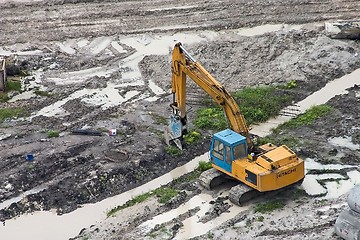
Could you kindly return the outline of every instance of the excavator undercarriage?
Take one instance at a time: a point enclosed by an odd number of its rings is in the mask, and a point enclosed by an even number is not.
[[[198,180],[201,186],[209,190],[215,189],[225,183],[231,181],[236,182],[235,186],[232,186],[229,191],[229,200],[233,203],[240,206],[254,199],[263,195],[273,195],[281,192],[288,189],[297,187],[301,185],[303,181],[303,179],[286,187],[280,188],[280,189],[267,192],[261,192],[253,188],[252,188],[241,182],[236,180],[228,175],[222,172],[215,168],[210,169],[205,171],[201,173]]]

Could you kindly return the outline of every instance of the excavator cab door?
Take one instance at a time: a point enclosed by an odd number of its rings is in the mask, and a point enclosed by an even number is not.
[[[225,143],[220,140],[215,138],[213,138],[212,144],[212,148],[210,152],[211,162],[217,166],[225,170],[226,171],[231,173],[231,168],[232,158],[230,154],[230,147],[224,144]]]
[[[217,133],[213,136],[211,145],[210,150],[210,158],[212,163],[217,166],[230,173],[232,172],[232,162],[240,157],[243,157],[247,155],[246,138],[239,134],[229,129],[227,129]]]

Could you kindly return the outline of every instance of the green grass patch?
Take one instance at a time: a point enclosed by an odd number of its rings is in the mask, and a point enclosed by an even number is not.
[[[0,93],[0,102],[6,102],[11,98],[8,96],[8,92],[15,91],[20,91],[21,89],[21,84],[19,80],[12,80],[8,78],[7,83],[6,81],[5,91]]]
[[[8,78],[7,83],[5,88],[7,92],[12,91],[20,91],[21,89],[21,82],[16,80],[9,80]]]
[[[149,113],[149,114],[152,118],[153,119],[155,124],[162,125],[167,125],[168,123],[168,119],[162,116],[155,113]]]
[[[200,161],[196,169],[195,167],[195,170],[176,179],[174,179],[175,184],[176,183],[187,182],[192,182],[198,179],[198,178],[201,174],[203,172],[207,170],[212,168],[212,166],[210,162],[208,161]]]
[[[199,132],[192,130],[193,131],[189,131],[186,135],[183,136],[184,140],[184,142],[188,145],[194,144],[195,143],[199,140],[201,139],[201,134]]]
[[[285,106],[290,104],[292,100],[290,96],[278,93],[280,87],[270,86],[254,87],[247,87],[233,94],[233,96],[237,101],[242,112],[249,125],[256,123],[265,121],[271,117],[278,115],[279,111]]]
[[[278,200],[274,200],[264,203],[260,203],[255,206],[255,212],[263,213],[263,214],[267,212],[271,212],[277,209],[280,209],[284,207],[285,205],[286,204],[282,201]]]
[[[282,86],[272,86],[250,87],[245,88],[232,94],[232,95],[238,104],[246,120],[249,125],[265,121],[268,119],[277,115],[283,107],[290,105],[293,98],[290,96],[285,94],[283,89],[287,89],[296,87],[296,82],[289,81],[288,85]],[[227,121],[221,108],[214,105],[207,108],[202,108],[197,111],[194,123],[195,126],[200,129],[206,129],[219,130],[227,128]]]
[[[292,89],[297,87],[297,81],[296,80],[292,80],[290,81],[286,84],[286,88],[288,89]]]
[[[178,190],[166,187],[162,187],[154,190],[154,194],[157,196],[158,200],[158,202],[164,204],[168,202],[169,202],[169,200],[178,195],[179,191]]]
[[[227,127],[227,120],[226,120],[222,109],[219,107],[214,106],[209,108],[204,108],[197,110],[196,117],[194,123],[195,126],[200,129],[210,129],[219,130],[223,129]]]
[[[113,215],[117,212],[124,209],[135,205],[136,204],[143,202],[149,198],[153,195],[152,192],[149,192],[142,194],[135,197],[128,201],[124,204],[116,207],[107,212],[107,217],[109,217]]]
[[[51,130],[47,132],[47,136],[48,138],[52,138],[59,137],[60,134],[59,131]]]
[[[7,119],[12,118],[16,118],[20,116],[20,115],[24,113],[24,109],[20,108],[12,108],[6,109],[8,108],[3,108],[1,109],[0,110],[0,122],[2,122]]]
[[[39,90],[35,90],[34,93],[39,96],[48,97],[52,96],[52,94],[48,92]]]
[[[167,154],[168,153],[171,156],[178,156],[182,155],[182,149],[181,151],[178,147],[170,145],[171,146],[166,146],[165,150]]]
[[[324,116],[329,113],[332,109],[332,107],[327,105],[317,105],[319,106],[314,106],[307,110],[306,112],[287,122],[286,122],[278,127],[279,129],[284,128],[297,128],[303,126],[312,124],[314,121]]]
[[[212,168],[212,166],[211,162],[207,161],[199,161],[198,167],[195,169],[198,171],[203,172],[207,170]]]
[[[153,191],[149,192],[136,196],[122,205],[120,205],[112,209],[107,212],[107,217],[109,217],[113,215],[117,212],[124,209],[145,201],[150,198],[150,197],[155,196],[158,198],[158,202],[164,204],[168,202],[169,202],[169,200],[178,195],[179,191],[178,190],[166,187],[162,187],[158,188]]]
[[[256,219],[260,222],[263,222],[264,221],[264,217],[262,216],[260,216]]]
[[[6,102],[10,99],[7,93],[5,92],[1,92],[0,95],[0,102]]]

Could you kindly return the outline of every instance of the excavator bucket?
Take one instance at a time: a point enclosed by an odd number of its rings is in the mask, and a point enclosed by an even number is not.
[[[182,146],[180,138],[182,137],[182,124],[179,117],[173,114],[170,117],[170,121],[169,126],[165,127],[165,141],[167,145],[171,145],[171,143],[174,143],[178,148],[182,150]]]

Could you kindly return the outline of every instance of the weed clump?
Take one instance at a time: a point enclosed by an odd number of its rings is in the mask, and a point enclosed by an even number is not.
[[[182,149],[181,151],[178,147],[170,145],[171,146],[167,146],[165,149],[166,153],[167,153],[171,156],[178,156],[182,155]]]
[[[289,121],[284,123],[277,128],[297,128],[303,126],[312,124],[314,121],[324,116],[329,113],[332,109],[332,107],[324,104],[324,105],[313,106],[304,113]]]
[[[143,194],[136,196],[122,205],[120,205],[114,208],[107,212],[107,217],[109,217],[113,215],[117,212],[124,209],[145,201],[150,198],[150,197],[155,196],[158,198],[158,202],[164,204],[168,202],[174,197],[178,195],[179,191],[175,189],[166,187],[159,187],[153,191],[147,192]]]
[[[197,168],[195,169],[198,171],[203,172],[207,170],[212,168],[212,166],[211,162],[205,161],[199,161],[199,164]]]
[[[3,121],[9,118],[15,118],[19,117],[23,112],[24,114],[24,109],[20,108],[13,108],[9,109],[4,108],[0,109],[0,122],[4,122]]]
[[[263,214],[267,212],[271,212],[277,209],[280,209],[284,207],[285,205],[286,204],[282,201],[278,200],[274,200],[264,203],[257,204],[255,207],[255,212],[258,212]]]
[[[293,99],[291,96],[278,93],[284,89],[296,88],[296,82],[291,82],[284,86],[277,86],[247,87],[239,91],[232,94],[246,120],[249,125],[265,121],[268,119],[277,115],[283,107],[289,105]],[[221,108],[214,105],[207,108],[202,108],[198,110],[194,124],[198,129],[206,129],[219,130],[227,128],[227,121]]]
[[[201,134],[199,132],[195,131],[190,131],[189,133],[183,136],[184,140],[187,145],[190,145],[195,143],[199,140],[201,139]]]
[[[50,130],[49,132],[48,130],[47,136],[48,138],[52,138],[59,137],[60,134],[59,131]]]

